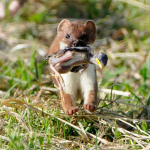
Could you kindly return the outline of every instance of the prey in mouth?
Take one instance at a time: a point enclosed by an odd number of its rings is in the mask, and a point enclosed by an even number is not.
[[[91,54],[91,47],[87,46],[88,47],[74,47],[66,48],[62,50],[61,49],[58,53],[51,55],[47,56],[47,59],[51,58],[51,62],[57,69],[59,73],[66,73],[70,71],[73,72],[82,72],[87,68],[89,63],[94,64],[98,66],[102,69],[107,65],[108,58],[106,54],[102,52],[98,53],[94,55]]]

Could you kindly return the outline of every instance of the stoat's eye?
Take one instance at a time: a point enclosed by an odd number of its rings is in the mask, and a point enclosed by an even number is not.
[[[66,38],[70,38],[70,34],[69,36],[67,33]]]

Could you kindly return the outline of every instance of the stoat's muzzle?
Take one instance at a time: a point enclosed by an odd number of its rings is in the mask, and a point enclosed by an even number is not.
[[[73,41],[73,42],[72,46],[75,47],[82,47],[86,46],[86,43],[84,41],[76,40],[78,41]]]

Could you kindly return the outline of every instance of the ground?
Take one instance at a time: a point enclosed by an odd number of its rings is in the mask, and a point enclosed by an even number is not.
[[[0,144],[2,149],[96,149],[150,149],[150,111],[149,107],[150,103],[150,54],[149,50],[150,40],[150,23],[149,19],[150,3],[147,1],[122,1],[114,1],[108,0],[104,2],[100,0],[95,1],[85,0],[70,2],[66,1],[62,2],[57,0],[52,2],[35,0],[27,2],[19,12],[13,18],[7,13],[5,18],[0,21],[0,99],[1,103],[0,108]],[[98,110],[92,114],[88,114],[82,107],[82,102],[78,100],[77,104],[80,108],[79,113],[69,117],[65,114],[61,107],[57,91],[52,82],[45,56],[52,41],[56,33],[57,24],[64,18],[69,18],[72,20],[80,18],[83,21],[90,19],[94,20],[97,26],[97,39],[93,46],[96,52],[102,51],[106,53],[109,59],[107,65],[104,70],[97,69],[98,82],[99,90],[98,94],[99,100]],[[9,6],[7,1],[6,6]]]

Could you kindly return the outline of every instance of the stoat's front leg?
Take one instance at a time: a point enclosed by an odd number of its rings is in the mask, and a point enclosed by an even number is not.
[[[52,63],[50,66],[50,71],[52,75],[53,80],[56,86],[59,90],[59,94],[61,99],[61,103],[64,110],[67,115],[73,115],[75,113],[79,110],[79,108],[75,106],[75,104],[76,92],[74,91],[76,86],[74,83],[72,83],[74,77],[72,73],[71,75],[70,72],[65,74],[62,74],[62,75],[58,73],[56,69],[54,67]],[[73,85],[75,86],[72,86]]]
[[[65,74],[61,74],[62,77],[65,85],[65,93],[64,91],[63,96],[65,100],[64,102],[61,98],[61,103],[64,110],[65,110],[66,114],[71,115],[72,115],[80,109],[75,105],[75,101],[77,98],[78,93],[76,92],[78,92],[79,82],[80,77],[79,73],[75,73],[69,72]]]
[[[80,89],[81,89],[84,100],[84,106],[83,104],[84,109],[85,109],[91,112],[95,111],[97,106],[98,101],[97,98],[97,89],[98,91],[97,83],[97,79],[95,67],[93,64],[89,64],[88,68],[81,74],[80,81]]]

